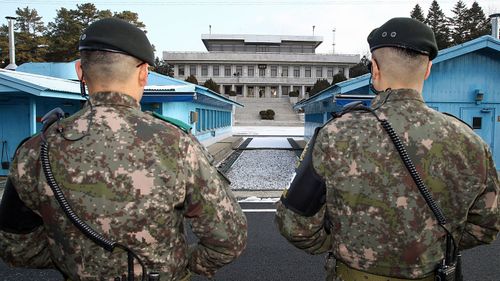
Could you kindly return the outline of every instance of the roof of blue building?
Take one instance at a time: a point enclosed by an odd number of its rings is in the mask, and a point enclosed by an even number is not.
[[[42,75],[64,79],[72,80],[77,81],[78,79],[75,69],[75,64],[76,60],[71,62],[32,62],[24,63],[17,67],[16,72],[25,72],[29,73]]]
[[[150,71],[148,77],[148,84],[144,90],[143,102],[153,101],[150,96],[161,97],[169,97],[163,101],[194,101],[195,99],[201,102],[214,105],[227,104],[243,107],[243,105],[227,98],[205,87]],[[78,79],[75,70],[75,61],[71,62],[43,62],[25,63],[19,66],[11,76],[17,77],[28,85],[39,86],[38,88],[45,88],[45,90],[54,88],[63,92],[78,94],[80,93]],[[205,96],[198,99],[198,95]]]
[[[472,52],[481,51],[485,53],[485,55],[498,56],[498,52],[500,52],[500,41],[489,35],[486,35],[470,41],[439,51],[438,56],[431,62],[435,65],[447,60],[449,60]],[[356,90],[368,86],[371,74],[367,74],[341,82],[331,86],[330,87],[319,92],[313,96],[297,103],[294,107],[296,109],[302,108],[310,104],[334,97],[340,94],[347,94],[352,93]]]
[[[70,80],[35,74],[0,69],[0,92],[25,92],[33,95],[47,97],[52,97],[83,100],[80,94],[80,83]]]
[[[229,99],[203,86],[197,85],[191,83],[154,72],[150,72],[148,78],[148,86],[145,87],[144,95],[143,99],[147,101],[149,96],[154,96],[169,95],[169,93],[186,94],[191,94],[193,99],[198,99],[197,94],[203,95],[207,98],[212,99],[218,102],[226,103],[234,105],[239,107],[243,107],[243,105],[235,101]],[[200,97],[201,101],[204,99]]]

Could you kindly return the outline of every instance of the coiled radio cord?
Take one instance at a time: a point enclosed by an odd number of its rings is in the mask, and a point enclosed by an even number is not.
[[[404,144],[393,128],[388,120],[380,118],[372,108],[365,106],[360,102],[354,102],[345,106],[345,109],[341,112],[334,115],[334,117],[339,117],[348,112],[355,111],[367,112],[372,114],[378,121],[386,132],[393,143],[402,160],[402,161],[416,185],[422,196],[434,215],[438,223],[446,232],[446,247],[445,260],[446,265],[454,264],[458,257],[458,247],[451,233],[445,226],[447,221],[442,210],[432,196],[429,190],[425,184],[408,154]]]
[[[76,214],[68,202],[61,188],[58,184],[53,174],[49,158],[49,145],[44,133],[52,123],[56,121],[58,122],[64,116],[64,112],[61,109],[57,108],[48,113],[42,120],[44,124],[41,134],[40,157],[41,165],[48,184],[52,191],[56,200],[62,209],[64,213],[74,226],[95,243],[107,251],[112,252],[115,248],[119,248],[127,252],[128,274],[127,281],[134,281],[134,258],[138,261],[142,269],[142,281],[146,281],[147,273],[147,269],[144,263],[139,256],[134,253],[130,248],[106,238],[93,229]],[[66,140],[75,141],[80,139],[87,135],[86,133],[83,137],[73,140],[65,138]],[[61,128],[57,128],[58,132],[64,136]],[[115,280],[119,280],[118,276]]]

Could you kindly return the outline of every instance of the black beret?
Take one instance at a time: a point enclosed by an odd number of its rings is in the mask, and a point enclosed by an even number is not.
[[[79,42],[79,50],[90,50],[116,52],[123,53],[134,57],[142,61],[146,62],[150,65],[154,65],[155,60],[153,48],[145,34],[142,30],[131,24],[123,20],[115,18],[106,18],[92,23],[84,32],[81,36]]]
[[[369,35],[367,39],[370,47],[370,51],[384,47],[395,47],[412,50],[428,56],[430,60],[434,59],[437,55],[438,50],[434,34],[431,28],[425,24],[415,19],[409,18],[393,18],[378,28],[374,29]]]

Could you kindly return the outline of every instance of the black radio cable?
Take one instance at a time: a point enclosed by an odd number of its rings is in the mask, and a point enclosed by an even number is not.
[[[371,113],[378,121],[386,132],[393,143],[402,161],[416,185],[421,194],[437,220],[439,226],[445,230],[446,234],[446,250],[445,261],[446,265],[450,265],[457,260],[458,254],[457,252],[458,248],[452,234],[445,226],[447,222],[442,210],[438,205],[427,187],[421,178],[416,168],[408,154],[406,149],[402,141],[393,128],[388,120],[379,118],[374,109],[358,104],[354,104],[350,109],[353,111],[359,111]],[[451,246],[453,246],[453,250],[450,251]]]
[[[89,135],[93,117],[93,109],[92,104],[85,91],[85,84],[81,81],[81,90],[82,96],[86,99],[89,104],[90,110],[87,132],[83,135],[74,139],[67,138],[64,134],[62,126],[59,123],[65,114],[59,107],[51,111],[41,120],[44,124],[41,134],[40,159],[42,168],[48,184],[54,194],[55,199],[61,207],[64,213],[76,228],[95,243],[107,251],[111,252],[117,247],[127,252],[128,270],[128,281],[134,281],[134,258],[138,261],[142,269],[142,281],[146,281],[147,269],[144,263],[138,255],[129,248],[123,245],[108,239],[103,236],[78,217],[68,202],[61,188],[58,184],[52,172],[49,156],[49,145],[45,133],[49,126],[55,121],[57,122],[57,131],[66,141],[78,141]]]
[[[78,217],[68,202],[62,190],[56,181],[51,168],[48,153],[49,147],[47,142],[42,140],[40,157],[42,168],[48,184],[54,194],[54,196],[68,218],[73,224],[79,230],[86,236],[98,245],[111,253],[116,246],[117,247],[127,252],[128,255],[129,273],[128,277],[129,281],[134,281],[133,266],[133,258],[137,259],[142,268],[142,280],[146,281],[147,270],[145,265],[141,259],[130,249],[123,245],[106,238],[97,232],[85,222]],[[132,261],[132,267],[131,264],[131,259]]]

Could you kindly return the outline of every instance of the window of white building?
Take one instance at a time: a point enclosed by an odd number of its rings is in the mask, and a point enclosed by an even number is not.
[[[236,68],[236,76],[242,76],[243,72],[242,67],[241,65],[237,65]]]
[[[277,77],[277,66],[273,65],[272,67],[271,65],[271,77]]]
[[[213,76],[215,77],[219,76],[219,65],[214,65],[213,68]]]
[[[201,72],[201,76],[205,77],[208,76],[208,65],[202,65]]]
[[[189,66],[190,70],[190,75],[192,75],[196,76],[197,74],[197,66],[195,65],[191,65]]]
[[[327,70],[327,76],[328,78],[332,78],[333,76],[333,67],[328,67]]]
[[[316,69],[316,77],[319,78],[323,77],[323,70],[321,66],[317,66]]]
[[[254,66],[248,66],[248,76],[250,77],[254,77]]]
[[[265,73],[266,69],[264,68],[259,68],[259,77],[265,77],[266,74]]]
[[[293,72],[293,76],[296,77],[300,77],[300,67],[296,66],[295,65]]]
[[[225,67],[224,65],[224,75],[225,77],[229,77],[232,76],[231,73],[231,67],[230,65],[226,65]]]
[[[305,77],[311,77],[311,66],[306,66],[305,69]]]
[[[178,65],[178,76],[185,76],[185,69],[184,65]]]
[[[288,77],[288,66],[282,66],[282,77]]]

